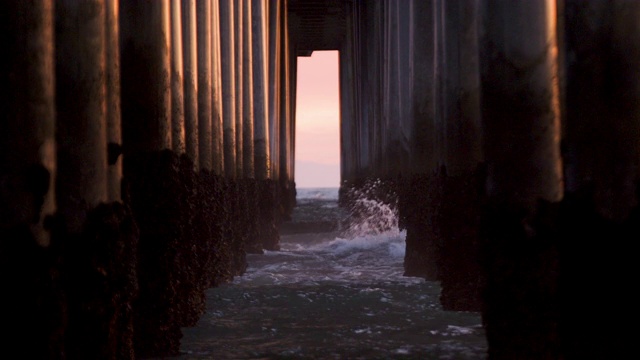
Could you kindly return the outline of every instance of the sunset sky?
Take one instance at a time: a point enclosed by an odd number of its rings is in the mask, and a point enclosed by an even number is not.
[[[295,174],[296,186],[300,188],[317,187],[338,187],[340,175],[339,144],[339,82],[338,51],[314,51],[311,57],[298,57],[296,120],[296,156]]]

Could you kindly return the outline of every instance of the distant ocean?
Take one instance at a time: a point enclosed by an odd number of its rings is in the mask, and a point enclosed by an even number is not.
[[[300,200],[338,200],[339,188],[337,187],[310,187],[308,188],[297,188],[297,199]]]

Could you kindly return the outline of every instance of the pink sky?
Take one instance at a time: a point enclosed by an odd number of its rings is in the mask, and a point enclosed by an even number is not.
[[[296,120],[296,165],[295,172],[296,186],[301,188],[310,187],[339,187],[340,154],[339,143],[339,82],[338,51],[314,51],[311,57],[298,57]]]

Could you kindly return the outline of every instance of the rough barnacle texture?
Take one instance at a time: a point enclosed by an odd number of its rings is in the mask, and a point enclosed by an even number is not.
[[[559,321],[558,332],[561,340],[562,352],[567,359],[594,358],[624,358],[632,349],[632,334],[603,331],[602,329],[624,328],[627,323],[629,311],[637,304],[633,289],[635,266],[633,246],[640,235],[640,211],[638,207],[632,209],[628,217],[622,221],[614,221],[601,215],[597,210],[594,194],[587,191],[576,194],[568,194],[562,202],[558,219],[558,249],[560,262],[558,284],[558,293]]]
[[[558,331],[558,251],[555,222],[558,210],[558,203],[540,202],[533,216],[530,209],[503,203],[493,203],[485,205],[482,212],[481,241],[481,264],[484,278],[482,315],[489,348],[489,357],[493,359],[550,359],[559,358],[560,342]]]
[[[268,179],[266,180],[260,180],[258,184],[258,211],[260,219],[259,222],[259,236],[262,241],[262,245],[264,249],[277,249],[279,245],[279,224],[277,223],[276,190],[276,182],[272,180]]]
[[[635,308],[637,301],[631,294],[629,284],[634,282],[633,247],[639,233],[639,193],[640,116],[638,97],[640,86],[640,30],[637,26],[640,3],[633,1],[573,1],[566,1],[564,14],[566,50],[566,121],[564,125],[563,151],[567,193],[562,203],[559,225],[560,276],[559,291],[561,313],[559,330],[565,358],[619,358],[632,351],[630,335],[620,333],[616,335],[600,330],[622,328],[627,320],[627,309]]]
[[[215,216],[208,205],[211,201],[210,194],[202,192],[199,186],[206,174],[205,172],[197,173],[193,170],[193,162],[184,154],[179,160],[178,174],[180,193],[179,204],[180,208],[179,221],[182,227],[180,242],[180,247],[176,253],[176,271],[178,279],[176,305],[178,314],[178,321],[181,327],[188,326],[193,326],[205,311],[205,297],[204,292],[209,286],[209,278],[207,278],[207,269],[210,263],[212,244],[218,239],[211,233],[209,221],[215,221]],[[207,216],[211,219],[202,223],[199,216]]]
[[[12,329],[3,335],[0,343],[7,348],[18,347],[22,355],[29,358],[40,358],[59,359],[63,358],[66,317],[65,297],[61,277],[61,250],[54,238],[50,246],[46,248],[39,245],[27,225],[8,228],[0,228],[0,279],[2,283],[2,307],[0,311],[0,318],[3,324]],[[47,221],[52,225],[52,218]],[[26,338],[23,334],[30,334]]]
[[[481,168],[474,172],[455,175],[447,175],[443,180],[441,210],[438,214],[437,219],[443,239],[438,259],[438,267],[442,288],[440,298],[441,304],[445,310],[460,311],[481,311],[481,296],[480,291],[482,282],[480,265],[479,246],[480,214],[483,202],[483,195],[484,173]]]
[[[442,244],[442,238],[438,221],[442,205],[443,174],[435,173],[430,175],[415,174],[404,182],[400,197],[400,218],[407,232],[406,239],[407,244],[404,263],[405,276],[411,276],[424,277],[431,281],[439,280],[438,260],[440,256]]]
[[[105,359],[134,359],[134,306],[138,293],[137,259],[138,229],[129,208],[120,202],[101,204],[89,212],[81,234],[72,234],[56,231],[55,240],[61,242],[63,251],[62,276],[65,291],[66,307],[65,352],[68,359],[98,358]]]
[[[291,181],[281,180],[278,187],[278,204],[280,221],[286,221],[291,220],[291,214],[296,204],[296,193],[295,182]]]
[[[558,204],[563,195],[560,149],[560,121],[558,72],[555,19],[548,14],[555,13],[555,6],[543,1],[513,2],[484,2],[483,32],[480,42],[481,77],[484,150],[487,168],[486,187],[487,201],[482,205],[480,259],[484,283],[482,288],[484,305],[482,313],[489,349],[489,357],[497,359],[560,358],[559,347],[557,308],[558,251],[554,225]]]
[[[135,337],[136,355],[141,356],[160,356],[177,353],[181,336],[178,312],[179,274],[182,270],[178,268],[181,244],[186,226],[182,221],[181,209],[184,205],[183,200],[188,194],[182,186],[178,156],[167,150],[159,152],[142,153],[136,156],[128,156],[125,165],[125,174],[131,197],[131,206],[140,230],[138,258],[139,262],[139,281],[140,287],[139,296],[135,304]]]
[[[141,356],[165,356],[178,353],[181,334],[180,328],[195,325],[206,309],[206,299],[205,292],[210,286],[229,281],[242,268],[245,257],[243,248],[236,238],[225,236],[224,230],[240,227],[229,216],[228,206],[223,201],[223,190],[221,178],[204,170],[196,174],[192,161],[186,156],[179,157],[170,150],[127,157],[126,167],[127,182],[131,196],[131,205],[140,229],[139,262],[140,295],[134,306],[136,317],[136,355]]]
[[[245,245],[246,237],[246,228],[243,221],[246,219],[246,212],[242,205],[245,200],[246,192],[243,190],[239,180],[233,180],[229,179],[226,181],[224,193],[226,208],[227,208],[225,225],[225,238],[228,239],[231,252],[231,264],[230,271],[231,277],[243,274],[247,266]]]
[[[246,190],[246,195],[244,207],[246,214],[246,222],[245,224],[247,236],[246,247],[246,252],[248,253],[263,254],[263,242],[260,238],[259,227],[259,222],[262,220],[259,216],[259,201],[258,182],[254,179],[243,179],[242,181]]]
[[[232,271],[233,256],[234,256],[231,238],[226,236],[226,232],[230,225],[230,205],[226,202],[225,185],[225,180],[219,176],[210,174],[203,178],[201,185],[202,193],[207,195],[209,211],[211,215],[207,216],[207,211],[202,211],[201,217],[203,222],[208,222],[210,228],[211,236],[216,240],[212,243],[211,250],[210,264],[208,267],[210,286],[215,286],[232,280],[233,276]]]

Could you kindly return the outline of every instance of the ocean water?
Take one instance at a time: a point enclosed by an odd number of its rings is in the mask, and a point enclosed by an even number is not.
[[[337,207],[337,202],[339,194],[339,188],[335,187],[326,187],[322,188],[297,188],[297,199],[299,203],[312,202],[318,200],[325,200],[334,201]]]
[[[438,283],[402,276],[406,234],[394,227],[383,232],[375,232],[376,226],[361,224],[331,232],[299,233],[281,236],[281,251],[268,251],[263,255],[248,255],[248,272],[229,284],[208,290],[207,311],[195,328],[185,328],[179,359],[485,359],[486,344],[479,314],[475,313],[443,311],[438,300],[440,289]],[[338,188],[316,189],[298,189],[298,207],[304,209],[293,214],[292,221],[311,221],[315,215],[336,222],[343,215],[337,205]],[[395,215],[375,204],[371,204],[373,215],[364,221],[394,222],[388,218]]]

